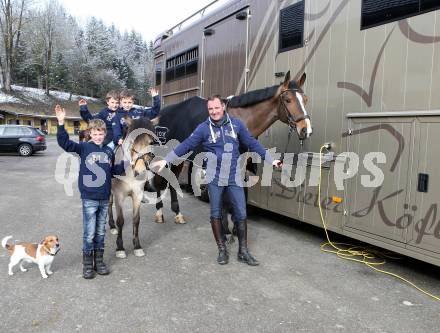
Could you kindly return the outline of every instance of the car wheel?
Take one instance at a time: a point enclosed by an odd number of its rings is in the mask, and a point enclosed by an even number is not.
[[[18,148],[18,153],[22,156],[30,156],[32,153],[32,146],[29,144],[21,144]]]

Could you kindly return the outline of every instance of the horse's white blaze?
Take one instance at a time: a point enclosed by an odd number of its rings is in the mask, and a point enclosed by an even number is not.
[[[307,115],[307,112],[306,112],[302,96],[301,95],[299,92],[296,92],[296,94],[297,100],[298,100],[302,111],[305,116]]]
[[[300,93],[298,92],[296,92],[296,96],[304,116],[307,116],[308,114],[305,108],[304,102],[302,97]],[[309,137],[312,133],[312,129],[310,119],[305,118],[307,119],[305,119],[307,125],[307,129],[306,136]]]
[[[305,120],[307,124],[307,137],[310,137],[312,133],[312,129],[310,119],[305,119]]]

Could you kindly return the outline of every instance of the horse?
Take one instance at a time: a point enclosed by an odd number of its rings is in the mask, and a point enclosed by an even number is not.
[[[81,130],[79,133],[79,141],[82,142],[87,142],[91,139],[90,132],[88,129],[84,129],[86,130]]]
[[[146,175],[149,171],[149,164],[152,159],[149,149],[155,140],[154,135],[154,128],[150,120],[146,118],[133,119],[125,118],[128,128],[125,135],[123,144],[116,149],[115,156],[115,163],[120,163],[129,159],[131,164],[125,168],[125,175],[118,177],[112,179],[112,194],[109,203],[109,220],[110,232],[117,235],[116,246],[116,257],[121,258],[126,258],[126,253],[123,245],[122,232],[124,221],[122,205],[125,198],[131,197],[133,208],[133,235],[134,255],[140,257],[146,255],[140,244],[138,233],[139,229],[141,201],[143,197],[144,186],[147,179]],[[112,207],[114,201],[116,208],[116,227],[114,220]]]
[[[285,75],[284,81],[280,84],[270,87],[249,92],[232,98],[227,102],[227,112],[231,115],[240,119],[246,125],[252,136],[256,138],[260,135],[277,120],[288,124],[291,129],[295,128],[299,139],[303,140],[309,138],[312,133],[311,120],[305,108],[308,100],[302,89],[307,76],[304,72],[298,81],[290,81],[290,70]],[[153,120],[156,126],[156,133],[163,143],[171,139],[175,139],[181,142],[189,136],[199,124],[206,120],[208,116],[207,103],[205,99],[196,96],[180,103],[168,106],[162,109],[157,119]],[[176,215],[175,223],[185,223],[185,219],[180,210],[175,188],[170,187],[171,199],[171,208]],[[159,199],[161,190],[167,187],[167,181],[162,177],[156,174],[146,187],[155,190]],[[162,210],[163,204],[158,198],[156,205],[155,223],[164,223]],[[172,165],[171,170],[178,179],[184,163],[177,166]]]

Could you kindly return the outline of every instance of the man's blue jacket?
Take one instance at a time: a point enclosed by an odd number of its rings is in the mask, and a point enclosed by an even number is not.
[[[237,163],[240,156],[240,144],[245,146],[249,151],[256,152],[262,159],[271,164],[274,161],[270,154],[266,154],[265,148],[254,138],[250,134],[246,127],[239,119],[232,117],[226,114],[227,121],[219,126],[217,125],[209,118],[198,126],[191,135],[166,156],[165,160],[169,163],[184,155],[190,151],[195,151],[202,144],[202,151],[214,154],[217,160],[215,165],[210,163],[208,156],[207,171],[207,175],[208,179],[212,179],[216,184],[229,185],[231,184],[238,185],[242,182],[236,182],[236,175]],[[230,161],[230,167],[227,160],[222,171],[222,160],[225,155]]]

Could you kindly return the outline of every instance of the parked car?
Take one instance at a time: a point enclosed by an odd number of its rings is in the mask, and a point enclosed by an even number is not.
[[[11,152],[16,151],[22,156],[29,156],[38,151],[47,150],[45,135],[41,130],[30,126],[18,125],[0,125],[0,152]]]

